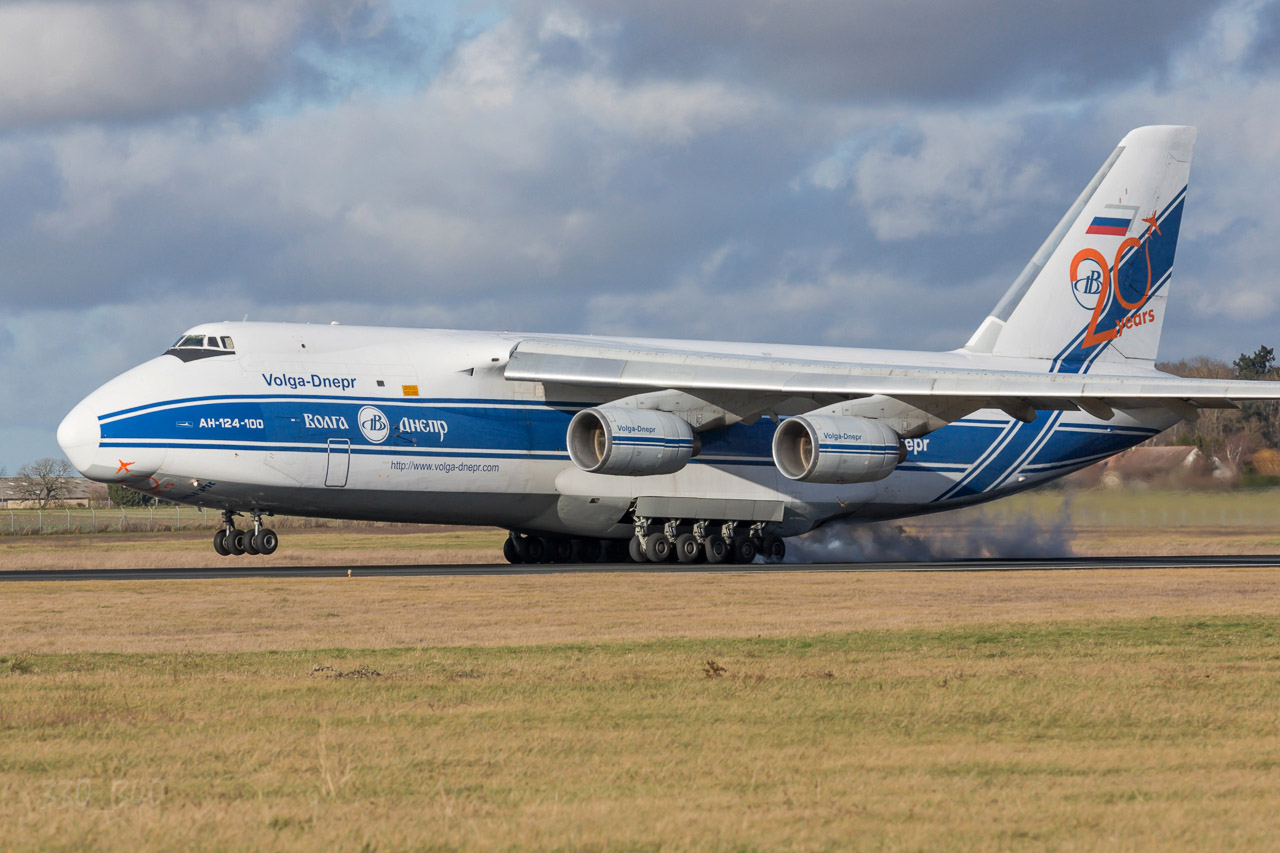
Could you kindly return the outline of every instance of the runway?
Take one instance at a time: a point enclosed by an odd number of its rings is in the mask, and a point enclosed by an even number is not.
[[[194,580],[260,578],[346,578],[350,569],[353,578],[386,577],[468,577],[614,573],[685,574],[800,573],[833,572],[966,572],[1023,571],[1169,570],[1203,568],[1251,568],[1280,566],[1280,555],[1252,555],[1248,556],[1211,556],[1014,559],[987,559],[932,562],[905,562],[719,565],[666,563],[495,565],[271,566],[240,562],[223,568],[24,570],[0,571],[0,581]]]

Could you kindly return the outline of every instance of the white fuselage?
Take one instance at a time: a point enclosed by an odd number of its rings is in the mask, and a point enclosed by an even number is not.
[[[169,500],[203,507],[322,517],[499,526],[524,532],[626,538],[638,503],[664,518],[729,518],[773,522],[780,535],[799,534],[836,517],[881,518],[925,513],[998,497],[1055,478],[1145,440],[1178,420],[1164,408],[1123,411],[1104,423],[1082,412],[1043,411],[1029,424],[996,410],[981,410],[920,438],[907,439],[907,458],[883,481],[840,485],[807,484],[781,476],[769,449],[776,424],[769,418],[701,432],[701,453],[676,474],[625,476],[586,473],[566,453],[565,431],[574,412],[607,401],[583,391],[548,400],[542,383],[507,380],[503,372],[513,345],[531,337],[497,333],[253,323],[214,323],[191,330],[234,339],[234,350],[188,359],[166,353],[110,381],[77,405],[59,429],[59,439],[75,466],[95,481],[118,482]],[[829,361],[998,370],[1037,369],[1016,359],[962,353],[930,353],[697,342],[703,352]]]

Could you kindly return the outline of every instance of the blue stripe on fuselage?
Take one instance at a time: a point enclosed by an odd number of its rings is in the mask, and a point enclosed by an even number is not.
[[[267,398],[228,397],[162,401],[101,422],[102,446],[281,452],[327,452],[329,439],[349,439],[352,453],[362,455],[566,460],[565,432],[577,405],[445,400],[400,401],[272,395]],[[927,450],[914,449],[898,470],[904,475],[929,473],[953,481],[936,500],[943,501],[996,491],[1020,470],[1035,474],[1074,466],[1139,443],[1157,431],[1098,423],[1060,424],[1061,412],[1041,412],[1033,424],[988,418],[965,418],[928,435]],[[739,424],[699,433],[703,451],[693,464],[730,468],[737,466],[772,466],[771,442],[776,425],[764,418],[752,425]],[[364,405],[376,405],[394,427],[382,443],[369,442],[362,433],[356,418]],[[396,431],[402,420],[444,424],[428,431]],[[853,453],[880,453],[887,448],[853,448]],[[307,428],[307,414],[324,427]]]

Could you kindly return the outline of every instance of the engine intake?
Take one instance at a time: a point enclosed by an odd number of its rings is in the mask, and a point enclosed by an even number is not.
[[[635,476],[673,473],[683,468],[696,451],[697,439],[688,422],[668,412],[611,406],[584,409],[575,415],[569,424],[566,440],[570,458],[582,470],[593,473]]]
[[[772,445],[773,458],[779,471],[789,479],[807,482],[841,484],[874,481],[887,477],[906,456],[906,447],[899,435],[881,422],[862,418],[810,415],[791,417],[782,422],[775,432]]]

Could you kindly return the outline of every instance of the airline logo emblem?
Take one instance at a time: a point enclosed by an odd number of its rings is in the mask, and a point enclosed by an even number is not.
[[[1104,215],[1094,217],[1086,231],[1089,235],[1126,236],[1139,209],[1137,206],[1113,204],[1107,204]]]
[[[384,442],[390,433],[390,422],[386,415],[376,407],[366,406],[360,409],[357,416],[358,424],[362,434],[369,441],[376,444]]]
[[[1092,311],[1095,307],[1102,293],[1103,271],[1093,259],[1086,259],[1077,271],[1078,278],[1074,279],[1072,283],[1072,292],[1077,302],[1082,308]]]
[[[1075,299],[1084,308],[1093,312],[1080,345],[1085,349],[1114,340],[1126,329],[1155,321],[1155,311],[1133,314],[1143,309],[1152,292],[1152,267],[1150,255],[1150,238],[1161,234],[1157,210],[1149,216],[1140,220],[1147,225],[1145,240],[1129,237],[1121,241],[1111,262],[1097,249],[1090,247],[1082,249],[1072,258],[1068,276]],[[1121,266],[1128,250],[1142,249],[1146,267],[1145,287],[1140,296],[1131,300],[1120,280]],[[1098,328],[1103,316],[1113,303],[1123,310],[1123,316],[1114,320],[1115,328]],[[1131,285],[1142,281],[1139,272],[1127,283]],[[1102,217],[1095,218],[1087,233],[1095,233],[1096,224]],[[1128,225],[1123,230],[1114,232],[1121,235],[1127,233]],[[1112,209],[1122,209],[1121,205],[1107,205]]]

